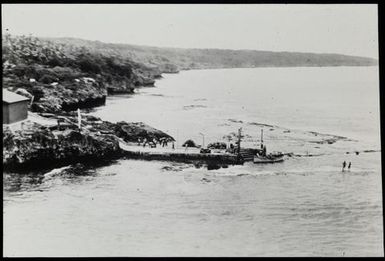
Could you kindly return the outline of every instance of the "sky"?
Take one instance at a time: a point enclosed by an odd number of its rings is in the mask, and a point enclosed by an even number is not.
[[[56,4],[2,4],[2,30],[8,29],[11,34],[20,35],[29,35],[48,37],[73,37],[112,43],[123,43],[163,47],[239,49],[328,53],[336,53],[369,57],[378,59],[378,35],[377,4],[307,4],[303,5],[289,4],[193,4],[167,4]]]

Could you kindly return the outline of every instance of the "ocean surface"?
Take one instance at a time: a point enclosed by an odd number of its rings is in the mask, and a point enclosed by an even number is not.
[[[177,148],[189,137],[199,144],[221,141],[232,142],[223,136],[232,135],[242,128],[244,148],[259,146],[261,130],[268,151],[291,153],[282,164],[260,165],[250,163],[213,170],[190,164],[156,161],[118,160],[108,163],[80,164],[34,173],[3,173],[4,256],[383,256],[382,194],[378,67],[300,67],[287,68],[224,69],[187,71],[166,75],[156,82],[156,87],[139,89],[135,94],[108,97],[106,105],[86,112],[112,122],[123,121],[144,122],[175,136]],[[353,163],[350,171],[341,172],[343,161]]]

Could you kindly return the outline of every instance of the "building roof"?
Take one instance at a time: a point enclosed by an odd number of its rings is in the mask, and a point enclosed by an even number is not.
[[[3,89],[2,96],[3,94],[3,102],[8,103],[14,103],[22,101],[26,101],[30,99],[26,97],[7,90]]]

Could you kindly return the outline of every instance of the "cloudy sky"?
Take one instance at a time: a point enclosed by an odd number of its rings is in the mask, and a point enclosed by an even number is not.
[[[125,43],[164,47],[243,49],[329,53],[338,53],[378,58],[378,39],[377,6],[357,4],[353,5],[314,5],[275,4],[271,5],[251,4],[207,5],[159,5],[149,4],[145,5],[119,4],[50,4],[46,5],[38,4],[29,5],[23,4],[4,4],[2,8],[2,30],[8,29],[11,34],[31,34],[35,36],[56,37],[76,37],[113,43]]]

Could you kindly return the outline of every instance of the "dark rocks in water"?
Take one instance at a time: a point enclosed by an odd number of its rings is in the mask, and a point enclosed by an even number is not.
[[[184,108],[182,109],[186,110],[190,110],[196,108],[205,108],[208,106],[202,105],[187,105],[182,107]]]
[[[284,130],[283,133],[290,133],[292,131],[288,130]]]
[[[259,126],[269,127],[271,128],[274,127],[278,127],[276,126],[275,126],[267,124],[255,122],[249,122],[248,125],[252,125]]]
[[[295,154],[291,153],[291,155],[287,154],[285,154],[291,157],[293,156],[300,157],[316,157],[326,155],[322,153],[320,154],[309,154],[311,153],[303,154]]]
[[[160,169],[167,171],[171,171],[175,169],[171,166],[165,166]]]
[[[232,119],[228,119],[228,121],[235,123],[243,123],[243,121],[241,120]]]
[[[342,140],[349,141],[353,141],[345,137],[336,135],[328,134],[324,134],[312,131],[308,131],[308,133],[315,135],[313,136],[318,136],[322,137],[322,139],[317,141],[308,141],[312,143],[323,144],[333,144],[337,142],[338,141]]]
[[[313,131],[309,131],[309,133],[313,134],[314,136],[318,136],[318,133]]]
[[[336,142],[338,140],[336,139],[328,139],[324,141],[328,143],[328,144],[332,144]]]
[[[206,178],[202,178],[201,181],[208,183],[212,181]]]
[[[329,139],[325,139],[318,141],[309,141],[310,143],[323,144],[333,144],[339,140],[340,139],[334,138],[327,138]]]
[[[363,152],[367,153],[376,152],[378,151],[374,150],[364,150]]]

